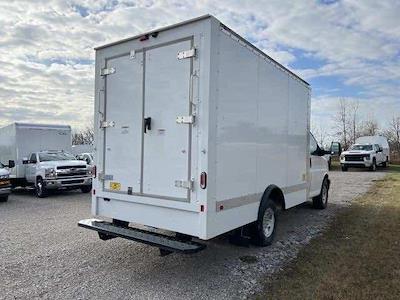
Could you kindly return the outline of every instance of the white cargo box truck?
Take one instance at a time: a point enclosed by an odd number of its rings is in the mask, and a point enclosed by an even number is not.
[[[23,159],[29,159],[29,155],[33,152],[44,150],[58,150],[71,151],[72,144],[71,141],[71,127],[68,125],[54,125],[40,124],[20,123],[16,122],[2,128],[0,128],[0,161],[15,160],[15,168],[11,169],[10,179],[25,180],[25,175],[26,167],[23,163]]]
[[[315,206],[322,208],[326,207],[329,185],[326,160],[322,156],[324,152],[309,133],[310,105],[310,87],[306,82],[278,63],[213,17],[209,15],[96,48],[95,103],[95,140],[97,173],[92,200],[92,214],[114,220],[109,222],[96,219],[81,220],[78,225],[98,231],[101,239],[122,237],[156,246],[165,251],[195,252],[203,248],[200,243],[187,241],[192,237],[206,240],[236,229],[260,246],[270,244],[275,231],[276,208],[287,209],[313,198]],[[131,222],[177,233],[174,238],[127,225]]]

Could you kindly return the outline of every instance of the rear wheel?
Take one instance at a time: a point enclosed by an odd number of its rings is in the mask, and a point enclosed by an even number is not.
[[[6,196],[1,196],[0,198],[0,202],[7,202],[8,200],[8,195]]]
[[[252,242],[259,246],[267,246],[272,244],[275,235],[277,222],[277,210],[275,204],[270,198],[266,198],[268,199],[263,200],[260,207],[258,218],[254,225],[252,237]]]
[[[317,196],[313,198],[313,207],[317,209],[324,209],[327,207],[328,201],[329,186],[329,182],[327,178],[325,177],[322,183],[320,195]]]
[[[38,178],[36,182],[35,189],[35,190],[37,197],[42,198],[44,198],[48,196],[48,192],[42,179],[43,178]]]
[[[81,189],[82,193],[87,193],[91,192],[92,188],[92,186],[90,185],[86,185],[88,186],[82,186]]]

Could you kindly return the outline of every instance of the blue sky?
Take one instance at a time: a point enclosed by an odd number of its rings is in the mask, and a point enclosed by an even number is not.
[[[0,2],[0,74],[0,126],[15,121],[21,121],[70,124],[76,128],[90,124],[93,117],[93,96],[94,54],[93,47],[204,14],[212,14],[274,58],[311,83],[312,87],[312,123],[317,128],[324,126],[331,132],[338,99],[343,98],[359,102],[361,119],[374,118],[383,128],[394,115],[400,115],[400,21],[400,1],[348,0],[344,1],[324,0],[291,1],[277,0],[242,1],[236,0],[225,1],[151,0],[100,0],[96,1],[86,0],[21,0],[13,2]]]

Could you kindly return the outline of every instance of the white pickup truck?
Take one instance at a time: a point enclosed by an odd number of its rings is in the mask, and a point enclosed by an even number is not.
[[[80,189],[85,193],[90,192],[92,187],[92,167],[88,166],[86,162],[77,160],[72,154],[62,151],[42,151],[32,153],[29,157],[29,159],[24,159],[22,163],[26,165],[26,170],[25,175],[27,184],[35,186],[36,195],[39,197],[46,197],[49,189]]]
[[[8,165],[5,165],[0,162],[0,202],[6,202],[8,199],[8,197],[11,192],[11,183],[9,177],[10,173],[6,167],[11,168],[13,168],[15,165],[14,161],[10,160]]]
[[[386,155],[383,154],[383,150],[379,144],[353,144],[348,151],[343,151],[340,157],[340,160],[342,171],[347,171],[349,167],[359,167],[368,168],[372,171],[376,171],[377,165],[381,166],[386,167],[387,164]]]

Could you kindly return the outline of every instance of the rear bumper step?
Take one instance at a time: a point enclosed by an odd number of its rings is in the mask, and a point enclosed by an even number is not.
[[[197,252],[203,250],[206,246],[203,244],[191,241],[184,241],[172,236],[163,235],[158,233],[131,227],[124,227],[118,226],[112,223],[96,219],[86,219],[78,222],[78,226],[97,231],[102,239],[109,239],[115,237],[120,237],[157,247],[163,250],[188,254]]]

